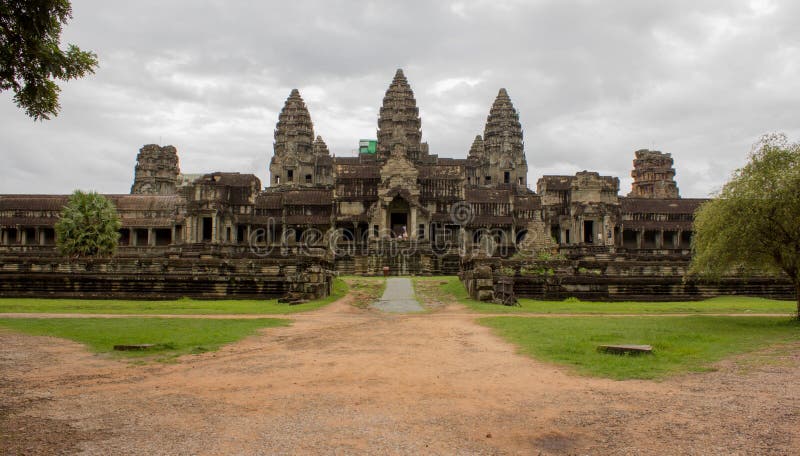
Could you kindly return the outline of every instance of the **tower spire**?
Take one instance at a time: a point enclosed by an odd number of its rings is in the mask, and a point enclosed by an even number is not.
[[[505,139],[510,140],[514,149],[518,149],[518,152],[522,152],[523,133],[518,114],[512,103],[510,98],[505,88],[501,88],[492,106],[485,126],[484,135],[484,140],[488,148],[501,148]]]
[[[377,151],[379,157],[386,158],[391,154],[392,148],[397,141],[402,141],[409,159],[418,159],[422,153],[421,134],[421,121],[413,92],[402,70],[398,69],[384,97],[378,120],[378,129],[377,134],[378,140]],[[398,128],[402,130],[404,134],[394,133]]]
[[[485,126],[483,139],[484,155],[488,160],[490,167],[486,171],[486,181],[524,186],[527,184],[527,165],[524,151],[523,132],[518,113],[513,105],[506,89],[501,87],[491,107]]]
[[[279,116],[274,135],[274,154],[278,157],[282,157],[289,153],[300,155],[311,152],[314,138],[313,124],[308,110],[297,88],[293,89],[287,99]]]

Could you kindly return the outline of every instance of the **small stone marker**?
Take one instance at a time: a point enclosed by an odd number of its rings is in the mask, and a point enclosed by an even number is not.
[[[600,345],[597,349],[599,352],[613,354],[628,354],[633,355],[648,354],[652,354],[653,350],[652,346],[648,345]]]
[[[129,351],[146,350],[154,347],[156,344],[135,344],[131,345],[114,345],[113,348],[116,351]]]

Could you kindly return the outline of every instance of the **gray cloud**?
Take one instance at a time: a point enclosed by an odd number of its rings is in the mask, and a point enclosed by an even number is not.
[[[464,157],[475,135],[480,133],[498,88],[506,86],[523,122],[531,183],[543,174],[570,173],[586,169],[622,177],[622,194],[629,192],[632,151],[652,147],[674,154],[682,195],[702,197],[720,187],[734,169],[744,164],[749,148],[763,132],[782,131],[797,139],[800,133],[796,118],[800,100],[800,33],[792,22],[800,13],[800,5],[790,1],[752,1],[592,2],[588,1],[304,2],[254,2],[245,6],[221,1],[123,2],[73,1],[74,19],[65,29],[64,40],[98,52],[101,66],[94,76],[62,85],[62,114],[52,121],[35,124],[14,107],[9,93],[0,94],[0,160],[0,193],[66,193],[75,188],[91,188],[110,193],[126,193],[130,188],[136,151],[147,142],[178,146],[183,172],[236,171],[255,173],[265,182],[277,115],[291,88],[299,88],[309,107],[316,129],[336,155],[351,155],[359,138],[374,137],[380,101],[397,67],[403,67],[416,95],[423,120],[423,138],[439,156]]]

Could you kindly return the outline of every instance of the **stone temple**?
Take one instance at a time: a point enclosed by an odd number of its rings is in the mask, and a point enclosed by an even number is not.
[[[134,295],[147,283],[159,295],[273,295],[305,287],[326,271],[354,274],[380,274],[387,266],[392,274],[470,274],[479,259],[514,260],[524,245],[571,262],[571,272],[563,270],[558,282],[526,291],[518,284],[519,294],[608,298],[658,294],[687,298],[705,293],[680,279],[690,256],[693,213],[704,200],[680,198],[671,154],[647,150],[634,152],[631,193],[621,196],[618,178],[585,171],[566,176],[544,176],[530,189],[521,122],[507,90],[501,88],[489,110],[485,125],[463,158],[444,158],[432,153],[422,134],[422,122],[412,89],[402,70],[397,71],[384,96],[377,123],[377,147],[357,156],[335,157],[315,130],[311,115],[298,90],[292,90],[277,120],[267,186],[254,175],[214,172],[202,175],[181,175],[177,150],[171,146],[146,145],[139,150],[130,195],[110,195],[123,221],[118,255],[99,266],[68,265],[56,255],[54,225],[68,195],[0,195],[0,281],[0,294],[90,295],[107,289]],[[495,275],[508,266],[490,261]],[[583,279],[584,269],[598,272]]]

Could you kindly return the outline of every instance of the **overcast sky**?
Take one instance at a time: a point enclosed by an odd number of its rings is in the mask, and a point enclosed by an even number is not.
[[[765,132],[782,131],[795,141],[800,138],[800,1],[638,1],[395,1],[379,2],[309,1],[249,2],[189,0],[119,2],[73,0],[74,18],[65,28],[62,40],[96,52],[101,63],[95,75],[61,84],[62,113],[52,121],[34,122],[13,104],[10,92],[0,93],[0,193],[68,193],[77,188],[124,194],[130,191],[137,149],[148,143],[177,146],[182,173],[233,171],[257,174],[266,186],[274,129],[280,110],[291,89],[298,87],[310,111],[315,129],[336,156],[353,155],[360,138],[374,138],[381,101],[397,67],[402,67],[415,93],[422,118],[423,140],[429,143],[431,152],[443,157],[465,157],[475,134],[481,134],[492,102],[501,86],[507,88],[522,121],[531,186],[544,174],[573,174],[584,169],[621,177],[621,195],[630,192],[630,170],[634,151],[643,147],[672,153],[682,197],[705,197],[721,186],[734,170],[744,164],[752,144]]]

